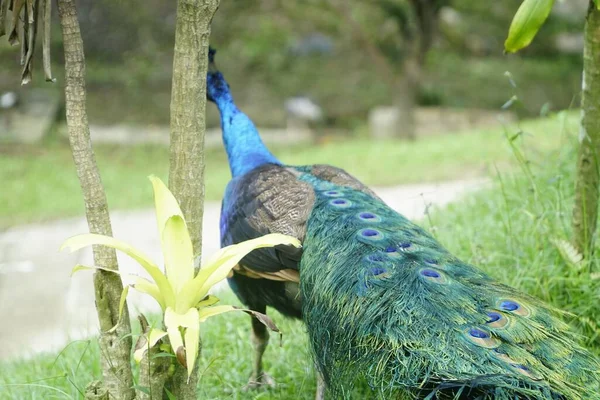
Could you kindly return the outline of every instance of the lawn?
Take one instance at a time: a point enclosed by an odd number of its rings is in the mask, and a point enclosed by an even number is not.
[[[284,162],[294,164],[328,163],[345,169],[369,185],[379,186],[469,178],[489,175],[495,165],[504,171],[512,157],[504,128],[464,132],[424,138],[415,142],[393,141],[374,141],[359,135],[334,139],[320,146],[304,145],[274,148],[274,153]],[[25,223],[79,215],[83,215],[83,204],[69,148],[65,142],[50,141],[39,145],[0,145],[0,180],[3,186],[0,213],[0,228]],[[151,206],[150,186],[142,183],[147,175],[154,174],[166,180],[168,168],[168,151],[164,146],[152,145],[135,146],[97,145],[95,151],[111,209],[132,209]],[[567,137],[576,133],[576,113],[561,113],[548,118],[523,122],[519,128],[525,132],[520,143],[535,160],[563,146]],[[206,151],[206,195],[208,200],[220,200],[225,186],[230,177],[225,152],[220,148]],[[519,127],[511,126],[506,129],[511,135],[518,131]]]
[[[560,136],[562,120],[554,119],[523,124],[523,128],[534,133],[525,143],[515,139],[513,155],[504,158],[506,139],[490,140],[484,153],[498,163],[512,160],[511,167],[494,176],[494,185],[442,210],[433,211],[421,224],[433,232],[444,246],[464,260],[477,265],[501,281],[519,288],[573,314],[564,316],[580,336],[581,343],[600,355],[600,328],[596,319],[600,313],[600,280],[597,257],[588,265],[573,263],[562,256],[554,242],[570,238],[570,219],[573,196],[576,143],[573,135]],[[202,326],[203,347],[199,399],[311,399],[314,395],[315,382],[303,327],[300,323],[288,320],[273,312],[272,316],[284,332],[283,345],[279,348],[277,339],[273,337],[265,358],[266,368],[279,383],[279,387],[271,391],[246,393],[241,390],[248,377],[252,355],[247,317],[230,315],[216,317]],[[82,387],[100,375],[97,365],[98,353],[93,339],[90,344],[83,342],[74,343],[59,355],[51,354],[41,355],[32,360],[0,364],[0,398],[23,399],[77,398]],[[440,148],[454,154],[461,154],[466,165],[477,165],[479,159],[471,152],[483,151],[484,141],[475,134],[468,138],[457,136]],[[401,154],[407,158],[400,165],[431,165],[402,149]],[[394,159],[386,153],[376,159],[369,155],[372,150],[363,148],[363,157],[384,164]],[[427,168],[432,179],[441,179],[447,171],[436,165]],[[380,183],[391,183],[377,180],[376,167],[366,163],[371,179]],[[278,152],[284,159],[296,162],[299,155],[288,152]],[[460,163],[452,164],[449,157],[440,157],[440,163],[460,169]],[[234,296],[228,292],[221,296],[225,303],[236,303]],[[344,143],[336,146],[351,150],[358,143]],[[404,146],[425,151],[426,147],[417,143]],[[309,156],[310,162],[325,151],[326,147]],[[462,154],[453,146],[454,141],[464,145]],[[416,169],[413,174],[423,177],[423,171]],[[431,157],[434,149],[428,148],[426,157]],[[337,161],[346,157],[337,153]]]

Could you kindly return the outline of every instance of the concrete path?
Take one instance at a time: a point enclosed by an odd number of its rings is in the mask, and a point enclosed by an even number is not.
[[[65,239],[76,234],[87,232],[87,225],[83,217],[46,223],[12,228],[0,234],[0,344],[0,360],[18,357],[28,357],[40,351],[59,350],[70,341],[90,336],[98,331],[93,295],[91,272],[83,271],[70,279],[70,270],[78,263],[92,265],[91,250],[86,249],[73,254],[59,253],[58,248]],[[486,184],[484,180],[458,181],[438,184],[410,185],[376,190],[383,200],[410,219],[422,219],[427,205],[442,206],[469,192],[480,188]],[[153,209],[111,213],[114,236],[129,243],[142,250],[160,265],[162,259]],[[218,224],[220,209],[219,203],[209,202],[205,208],[203,243],[203,256],[209,256],[219,248],[219,231]],[[154,311],[159,310],[152,300],[130,291],[129,304],[132,313]],[[144,275],[136,263],[125,256],[119,255],[120,269],[125,272]]]

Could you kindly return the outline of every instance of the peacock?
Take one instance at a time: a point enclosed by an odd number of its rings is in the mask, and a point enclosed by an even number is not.
[[[342,169],[326,165],[293,166],[282,163],[265,146],[251,120],[235,106],[228,83],[214,65],[214,51],[211,51],[206,96],[219,108],[224,141],[232,176],[224,194],[220,223],[222,246],[228,245],[273,232],[295,236],[304,244],[301,250],[284,246],[254,251],[240,262],[229,281],[234,292],[249,308],[264,313],[269,305],[285,315],[304,319],[316,368],[333,398],[349,398],[357,382],[368,389],[374,398],[439,399],[600,399],[600,361],[577,344],[574,335],[560,318],[561,312],[535,298],[496,281],[477,268],[462,261],[451,254],[427,232],[390,208],[371,190]],[[255,384],[271,383],[262,368],[262,356],[269,340],[264,327],[252,321],[252,338],[256,352],[251,381]],[[323,398],[323,390],[318,390],[317,398]]]

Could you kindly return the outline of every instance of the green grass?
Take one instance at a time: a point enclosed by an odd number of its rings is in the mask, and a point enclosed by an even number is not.
[[[391,140],[377,141],[358,136],[338,138],[319,146],[305,145],[273,148],[275,154],[283,161],[290,164],[328,163],[345,169],[369,185],[380,186],[467,178],[487,175],[494,164],[504,169],[512,158],[503,128],[427,137],[412,143]],[[3,186],[2,205],[0,209],[0,228],[18,224],[79,215],[83,215],[83,203],[69,148],[65,142],[53,141],[39,145],[0,145],[0,180]],[[150,187],[145,181],[146,175],[155,174],[166,180],[168,168],[168,151],[164,146],[152,145],[135,146],[99,145],[94,148],[111,209],[132,209],[150,206],[152,199]],[[567,133],[575,133],[577,119],[574,113],[521,123],[521,128],[533,135],[525,135],[524,145],[536,159],[562,146]],[[208,200],[219,200],[230,177],[225,154],[221,148],[206,150],[206,195]]]
[[[201,375],[198,399],[313,399],[316,383],[303,326],[298,322],[284,317],[273,311],[272,316],[284,334],[281,348],[278,336],[272,335],[271,342],[265,357],[265,368],[276,380],[279,386],[267,392],[253,392],[245,393],[241,389],[247,382],[251,370],[252,350],[250,339],[250,325],[248,317],[240,313],[214,317],[202,326],[203,350],[199,370]],[[59,354],[47,354],[39,356],[34,359],[15,362],[8,364],[0,364],[0,399],[61,399],[78,398],[90,381],[101,378],[98,361],[99,353],[96,340],[74,342]],[[223,304],[239,304],[234,295],[228,291],[219,295]]]
[[[512,142],[521,162],[513,161],[514,169],[507,169],[496,177],[493,186],[429,215],[421,224],[436,235],[442,244],[459,257],[480,267],[501,281],[519,288],[573,314],[565,317],[580,336],[581,343],[600,355],[600,328],[596,319],[600,313],[600,278],[592,279],[598,271],[598,255],[590,265],[572,265],[561,256],[552,240],[570,238],[570,220],[573,197],[576,140],[574,135],[566,135],[560,147],[538,154],[536,146],[525,151],[523,137],[517,138]],[[286,319],[273,312],[269,313],[285,332],[282,347],[277,346],[277,339],[273,338],[265,357],[266,368],[279,382],[278,388],[265,392],[244,393],[240,390],[247,381],[252,354],[249,338],[250,327],[246,316],[225,315],[211,320],[202,327],[203,349],[199,398],[206,399],[312,399],[314,394],[315,381],[303,326],[299,322]],[[97,347],[92,339],[90,346],[85,342],[74,343],[59,355],[53,354],[41,355],[31,360],[0,364],[0,398],[20,399],[77,398],[81,389],[91,380],[99,377]],[[545,134],[559,130],[560,120],[535,123],[531,126],[546,130]],[[221,295],[225,303],[237,303],[231,293]]]

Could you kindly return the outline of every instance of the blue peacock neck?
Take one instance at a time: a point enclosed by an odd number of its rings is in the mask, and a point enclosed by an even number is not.
[[[220,112],[224,144],[227,154],[232,175],[235,177],[242,175],[264,164],[282,164],[267,148],[262,141],[257,129],[249,117],[239,110],[236,106],[230,93],[227,90],[214,100]]]

